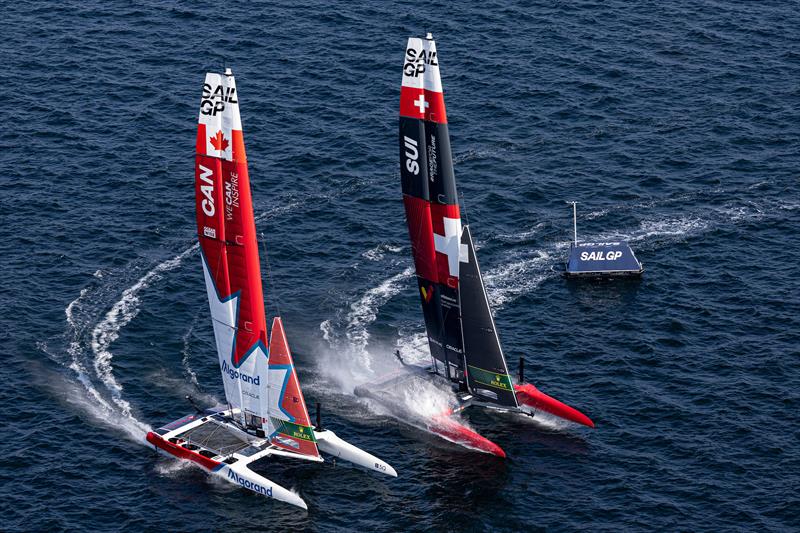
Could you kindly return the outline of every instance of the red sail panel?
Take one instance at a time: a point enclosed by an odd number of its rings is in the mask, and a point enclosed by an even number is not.
[[[311,456],[318,457],[319,453],[310,420],[289,347],[280,317],[274,317],[269,348],[269,416],[273,426],[270,438],[273,444],[289,451]]]
[[[405,194],[403,199],[405,208],[413,255],[417,275],[427,280],[434,282],[438,281],[436,253],[434,245],[430,202],[423,199]]]
[[[235,366],[239,366],[244,358],[252,352],[254,344],[260,341],[265,347],[267,343],[266,328],[266,320],[263,302],[263,292],[255,224],[246,161],[234,161],[222,160],[225,235],[231,294],[238,292],[238,311],[237,332],[233,362]]]
[[[235,79],[228,70],[225,74],[207,73],[203,87],[197,128],[195,182],[197,223],[207,291],[227,402],[233,407],[241,409],[242,422],[250,426],[260,427],[266,424],[267,412],[267,338],[256,232]]]

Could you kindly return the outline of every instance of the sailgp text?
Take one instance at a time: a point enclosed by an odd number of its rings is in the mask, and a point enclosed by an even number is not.
[[[614,261],[618,259],[623,255],[623,251],[608,251],[606,252],[602,251],[584,252],[586,251],[580,253],[580,259],[583,261]]]
[[[431,51],[427,52],[423,49],[418,52],[412,47],[406,49],[406,61],[403,68],[405,75],[409,76],[416,77],[425,72],[426,65],[438,66],[436,51]]]
[[[204,84],[201,105],[201,114],[215,116],[220,112],[224,111],[226,103],[236,104],[238,102],[236,98],[236,89],[233,87],[224,87],[220,85],[213,87],[209,84]]]

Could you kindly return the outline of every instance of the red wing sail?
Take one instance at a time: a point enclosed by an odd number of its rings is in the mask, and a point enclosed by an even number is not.
[[[273,321],[269,350],[269,401],[270,441],[275,445],[292,452],[318,457],[319,453],[304,399],[280,317],[276,317]]]
[[[449,136],[436,47],[432,39],[409,38],[405,54],[400,103],[400,126],[399,137],[402,187],[407,220],[415,264],[422,307],[432,356],[445,367],[440,371],[454,381],[464,381],[464,365],[458,291],[460,261],[466,260],[466,249],[461,244],[461,223],[450,146]]]
[[[224,75],[208,72],[203,87],[196,143],[195,183],[197,223],[204,274],[227,401],[232,407],[241,408],[243,423],[260,428],[266,416],[266,376],[267,341],[262,288],[255,226],[235,79],[228,70]]]

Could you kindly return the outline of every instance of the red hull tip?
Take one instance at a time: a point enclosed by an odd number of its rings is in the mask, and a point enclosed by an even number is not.
[[[429,430],[453,442],[502,458],[506,458],[506,453],[498,445],[461,424],[449,418],[437,418],[434,423],[429,425]]]
[[[514,385],[519,403],[548,413],[556,416],[591,428],[596,427],[591,419],[579,411],[543,393],[531,384],[526,383],[521,385]]]

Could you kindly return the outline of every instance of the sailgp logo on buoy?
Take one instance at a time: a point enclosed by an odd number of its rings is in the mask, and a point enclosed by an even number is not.
[[[234,380],[239,379],[247,383],[252,384],[256,386],[260,386],[260,376],[256,376],[254,377],[243,373],[229,366],[226,361],[222,361],[222,372],[229,377]]]
[[[253,482],[245,478],[240,476],[230,468],[228,470],[228,478],[233,480],[245,488],[249,489],[264,495],[271,498],[272,496],[272,487],[265,487],[257,483],[253,483]]]

